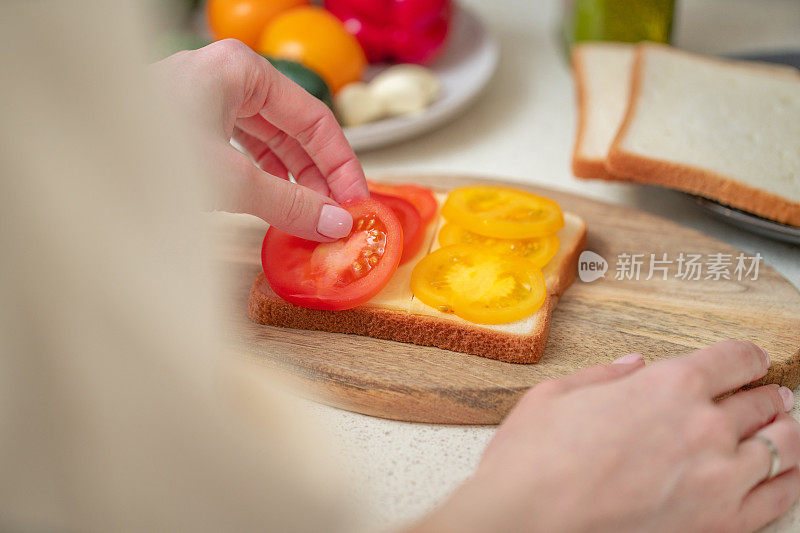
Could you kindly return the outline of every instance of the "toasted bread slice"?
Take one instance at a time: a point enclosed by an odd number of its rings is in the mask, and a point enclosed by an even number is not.
[[[571,57],[577,97],[578,119],[578,126],[572,159],[572,170],[575,177],[613,180],[620,179],[607,170],[605,164],[609,149],[623,120],[628,104],[635,45],[626,43],[604,42],[587,42],[577,44],[572,48]]]
[[[696,55],[663,45],[642,44],[636,47],[630,103],[623,122],[609,152],[606,164],[610,173],[638,182],[660,185],[704,196],[757,215],[795,226],[800,226],[800,71],[791,67],[727,60]]]
[[[515,363],[536,363],[543,353],[548,334],[551,314],[559,298],[576,277],[578,256],[585,247],[586,225],[580,217],[571,213],[564,213],[566,225],[558,234],[560,245],[558,253],[543,270],[547,291],[546,299],[542,307],[529,317],[513,323],[498,325],[480,325],[471,323],[453,315],[443,313],[422,303],[412,295],[409,284],[412,271],[417,262],[436,246],[436,238],[442,220],[430,225],[427,244],[415,259],[398,268],[389,284],[369,302],[354,309],[343,311],[327,311],[302,308],[286,302],[275,295],[263,274],[259,274],[251,288],[248,315],[255,322],[274,326],[354,334],[442,348]]]

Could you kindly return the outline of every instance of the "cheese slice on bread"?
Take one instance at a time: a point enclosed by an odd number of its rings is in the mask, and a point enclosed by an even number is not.
[[[415,265],[428,253],[438,246],[436,237],[443,219],[434,220],[428,228],[427,239],[417,257],[399,267],[386,287],[365,305],[344,311],[329,311],[303,308],[284,301],[273,292],[263,273],[259,274],[252,286],[249,299],[248,316],[255,322],[274,326],[362,335],[377,338],[437,347],[515,363],[536,363],[543,353],[548,334],[551,314],[559,298],[576,276],[578,257],[585,247],[586,226],[583,220],[575,214],[564,212],[565,227],[557,233],[560,243],[558,254],[543,268],[547,293],[544,304],[535,313],[524,319],[507,324],[495,325],[475,324],[425,305],[413,296],[410,287],[410,277]]]
[[[572,158],[572,170],[574,175],[582,178],[619,179],[606,169],[605,164],[609,149],[627,110],[635,45],[626,43],[604,42],[577,43],[573,48],[571,55],[576,87],[579,123]]]

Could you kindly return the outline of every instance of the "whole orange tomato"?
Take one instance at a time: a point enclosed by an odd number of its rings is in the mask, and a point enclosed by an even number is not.
[[[310,0],[209,0],[207,6],[207,16],[210,29],[215,39],[235,38],[243,42],[252,48],[256,47],[259,38],[270,21],[283,12],[291,8],[308,5]]]
[[[348,32],[340,21],[326,10],[315,7],[300,7],[281,14],[268,25],[261,38],[256,49],[261,54],[298,61],[315,71],[324,79],[334,93],[349,83],[360,80],[367,63],[365,54],[359,42]]]

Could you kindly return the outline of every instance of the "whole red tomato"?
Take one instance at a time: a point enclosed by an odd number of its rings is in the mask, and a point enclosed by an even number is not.
[[[450,0],[325,0],[325,7],[342,21],[347,29],[358,39],[365,51],[370,62],[381,62],[385,61],[423,64],[432,60],[442,48],[445,43],[452,15],[452,5]]]

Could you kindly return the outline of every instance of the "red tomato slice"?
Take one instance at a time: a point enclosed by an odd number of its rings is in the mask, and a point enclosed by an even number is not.
[[[416,208],[425,224],[429,223],[436,215],[438,208],[438,203],[430,189],[413,184],[392,185],[386,184],[381,184],[370,181],[367,181],[370,191],[385,195],[400,197],[409,202]]]
[[[358,199],[340,204],[353,215],[353,227],[348,237],[329,243],[319,243],[292,236],[273,227],[268,230],[262,245],[262,267],[269,284],[278,296],[293,304],[313,309],[336,310],[351,309],[368,301],[386,285],[399,264],[403,243],[403,232],[398,218],[391,209],[378,201],[370,199]]]
[[[380,194],[376,193],[372,193],[372,198],[379,201],[389,207],[397,216],[403,231],[403,249],[400,261],[401,265],[412,259],[416,256],[424,240],[425,229],[427,225],[423,223],[421,218],[415,207],[407,201],[399,197]]]

